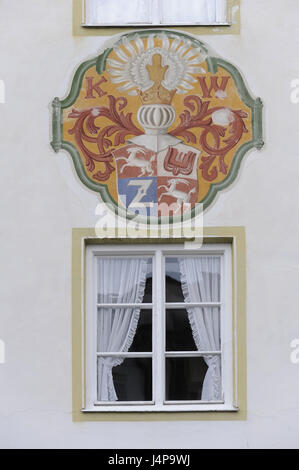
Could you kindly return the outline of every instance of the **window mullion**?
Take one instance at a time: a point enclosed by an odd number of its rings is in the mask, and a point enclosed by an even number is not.
[[[92,324],[93,330],[93,348],[92,346],[94,357],[94,365],[93,382],[92,386],[94,391],[95,402],[98,398],[97,388],[98,376],[97,378],[98,370],[98,364],[97,351],[98,347],[97,342],[98,320],[97,300],[98,296],[98,277],[97,260],[96,256],[92,256],[93,262],[92,268],[93,270],[93,277],[94,281],[93,286],[93,302],[95,302],[93,305],[93,314],[92,318],[93,320]]]
[[[154,322],[153,339],[154,361],[153,373],[154,383],[154,399],[156,405],[162,405],[164,400],[164,349],[164,332],[163,317],[164,319],[163,310],[163,296],[161,290],[163,290],[162,261],[162,254],[161,250],[157,250],[155,258],[155,277],[156,279],[154,284],[155,288],[154,295]]]
[[[221,369],[222,397],[221,397],[224,401],[226,398],[226,393],[225,386],[226,386],[224,374],[224,349],[223,345],[224,341],[224,333],[225,329],[224,324],[225,319],[224,318],[224,313],[225,309],[223,307],[224,300],[226,300],[224,296],[225,289],[224,286],[226,281],[225,278],[225,256],[223,253],[220,259],[220,299],[221,303],[220,312],[220,338],[221,360]]]
[[[165,350],[166,352],[166,316],[165,318],[166,312],[165,306],[166,298],[166,287],[165,264],[165,258],[161,249],[160,254],[160,260],[161,286],[162,291],[160,296],[161,310],[161,353],[160,357],[161,367],[161,389],[160,387],[161,395],[161,400],[163,405],[166,397],[166,364]]]
[[[112,309],[131,308],[139,308],[142,310],[148,309],[152,309],[154,304],[150,303],[141,304],[143,303],[132,304],[128,303],[129,304],[123,303],[113,303],[111,304],[100,303],[96,304],[97,308],[108,309]]]
[[[231,298],[232,293],[231,290],[232,281],[231,274],[231,254],[229,254],[227,250],[222,257],[221,282],[221,297],[223,304],[221,308],[221,349],[222,353],[221,358],[222,382],[222,387],[225,403],[228,405],[232,404],[233,399],[232,368],[232,332],[233,326],[231,313],[232,309]],[[226,341],[222,341],[225,337]]]
[[[160,0],[149,0],[151,3],[150,8],[151,6],[151,16],[152,24],[157,25],[161,24],[162,20],[162,11],[160,3],[161,3]]]

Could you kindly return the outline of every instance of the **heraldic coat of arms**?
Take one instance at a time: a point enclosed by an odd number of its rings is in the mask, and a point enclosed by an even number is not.
[[[104,201],[122,209],[126,215],[139,213],[157,218],[167,215],[180,216],[186,209],[191,215],[197,203],[202,203],[204,208],[208,207],[214,199],[218,191],[228,186],[236,177],[243,157],[248,150],[254,147],[259,149],[263,146],[261,121],[262,104],[260,99],[253,99],[247,90],[241,75],[233,65],[213,55],[202,42],[187,34],[165,30],[147,30],[119,36],[97,57],[84,63],[77,70],[69,96],[61,101],[56,97],[53,103],[53,138],[52,145],[55,151],[65,149],[71,154],[77,172],[82,182],[92,190],[99,192]]]

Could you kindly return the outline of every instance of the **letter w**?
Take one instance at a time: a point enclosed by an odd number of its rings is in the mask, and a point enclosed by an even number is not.
[[[220,77],[218,76],[211,76],[210,81],[210,87],[208,87],[207,82],[207,78],[205,77],[198,77],[202,90],[203,94],[203,98],[212,98],[211,94],[212,90],[215,90],[215,92],[220,91],[218,90],[225,91],[229,80],[231,77],[227,76],[221,77],[221,80],[220,84],[218,84],[218,80]]]
[[[178,465],[180,464],[184,464],[186,466],[188,459],[188,455],[182,456],[184,455],[178,455],[177,454],[176,459]]]

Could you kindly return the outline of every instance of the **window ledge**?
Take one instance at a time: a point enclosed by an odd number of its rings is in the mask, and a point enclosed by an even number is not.
[[[176,412],[174,413],[187,412],[236,412],[240,411],[238,406],[234,406],[222,404],[215,405],[177,406],[172,405],[166,406],[137,406],[131,407],[130,405],[124,406],[96,406],[94,407],[81,409],[81,413],[110,413],[121,412],[132,413],[136,412],[147,413],[163,413]]]
[[[118,28],[131,27],[171,27],[175,26],[196,27],[223,27],[221,26],[229,27],[233,26],[231,22],[211,23],[191,23],[181,22],[183,23],[178,22],[176,23],[174,22],[170,24],[166,23],[160,24],[162,23],[124,23],[120,24],[114,23],[81,23],[82,28],[95,28],[110,27],[114,28],[114,27]]]

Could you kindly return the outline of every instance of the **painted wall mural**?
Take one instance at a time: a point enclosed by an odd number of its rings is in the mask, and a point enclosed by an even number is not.
[[[212,203],[217,193],[231,184],[235,179],[244,155],[254,147],[262,149],[262,103],[260,98],[254,99],[248,91],[241,75],[235,66],[211,53],[207,46],[196,38],[184,33],[165,30],[143,30],[116,37],[99,56],[84,63],[76,71],[69,96],[62,100],[55,98],[53,102],[53,134],[52,147],[57,152],[63,149],[70,153],[79,179],[90,189],[99,193],[104,202],[110,203],[128,217],[139,211],[138,207],[142,204],[147,216],[163,218],[170,206],[173,217],[178,217],[185,211],[193,213],[196,203],[203,203],[204,210]]]

